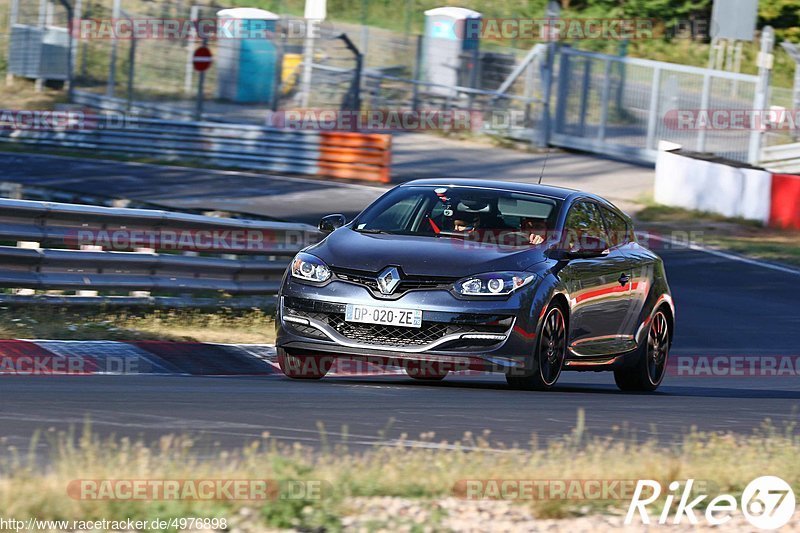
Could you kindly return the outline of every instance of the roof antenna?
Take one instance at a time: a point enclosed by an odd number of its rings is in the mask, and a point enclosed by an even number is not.
[[[547,163],[550,153],[553,150],[550,147],[546,153],[545,159],[542,166],[538,180],[538,184],[541,185],[542,180],[543,176]]]

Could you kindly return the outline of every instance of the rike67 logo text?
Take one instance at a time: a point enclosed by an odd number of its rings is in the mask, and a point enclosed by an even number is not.
[[[760,529],[771,530],[777,529],[787,524],[794,514],[796,504],[794,493],[790,485],[780,478],[773,476],[762,476],[751,481],[744,489],[740,502],[732,495],[726,494],[719,495],[710,500],[707,494],[693,495],[694,479],[687,479],[681,492],[681,483],[674,481],[669,484],[663,507],[657,521],[661,525],[669,523],[680,524],[684,518],[692,525],[699,524],[696,508],[705,506],[705,512],[701,514],[709,525],[721,525],[731,520],[738,507],[751,525]],[[659,482],[652,480],[638,480],[625,520],[626,525],[632,524],[637,515],[642,524],[649,525],[651,518],[647,507],[656,502],[662,494],[662,487]],[[670,522],[670,514],[674,516]]]

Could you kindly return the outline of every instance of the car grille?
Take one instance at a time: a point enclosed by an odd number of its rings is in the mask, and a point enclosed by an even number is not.
[[[451,286],[460,278],[446,277],[432,277],[404,276],[398,284],[392,294],[388,295],[382,294],[379,289],[377,281],[378,272],[373,272],[336,268],[332,268],[332,271],[339,280],[363,286],[367,288],[376,297],[387,299],[392,299],[397,298],[409,291],[418,290],[450,290]]]
[[[513,323],[513,318],[482,315],[459,315],[462,321],[455,323],[449,323],[424,320],[420,328],[372,324],[353,323],[345,321],[345,305],[319,302],[294,298],[285,298],[283,307],[285,315],[306,318],[326,325],[348,340],[359,344],[373,346],[410,347],[426,346],[450,335],[465,334],[506,334]],[[302,335],[313,338],[328,338],[325,334],[313,327],[292,322],[286,324]],[[453,347],[483,346],[498,344],[498,339],[453,339]],[[450,342],[441,345],[446,348]]]

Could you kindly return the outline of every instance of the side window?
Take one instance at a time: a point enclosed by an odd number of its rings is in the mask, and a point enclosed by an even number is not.
[[[566,244],[569,249],[588,248],[596,247],[600,246],[605,247],[607,243],[607,237],[601,214],[597,205],[590,202],[581,201],[574,204],[571,208],[566,221]]]
[[[624,219],[612,210],[601,206],[601,210],[605,220],[608,232],[608,241],[610,246],[612,247],[626,244],[630,242],[628,225]]]

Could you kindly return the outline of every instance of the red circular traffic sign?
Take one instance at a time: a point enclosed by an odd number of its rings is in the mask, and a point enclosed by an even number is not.
[[[201,46],[194,52],[193,57],[193,64],[194,70],[199,71],[204,71],[208,69],[211,65],[213,61],[211,51],[206,46]]]

